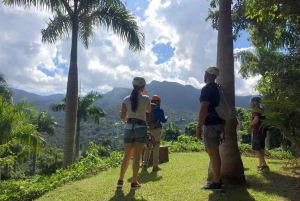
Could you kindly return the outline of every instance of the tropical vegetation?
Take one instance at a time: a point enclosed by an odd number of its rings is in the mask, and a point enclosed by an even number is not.
[[[78,38],[80,38],[85,48],[88,48],[89,42],[91,41],[94,31],[97,27],[101,26],[108,30],[112,30],[122,41],[128,42],[129,48],[133,51],[141,51],[144,47],[144,34],[138,24],[136,17],[127,10],[122,0],[77,0],[69,1],[63,0],[59,1],[55,0],[45,0],[41,1],[29,0],[3,0],[4,4],[9,5],[13,5],[27,7],[29,4],[35,6],[41,9],[50,10],[54,15],[48,24],[47,28],[42,30],[42,42],[54,43],[71,33],[71,52],[67,86],[66,95],[65,131],[64,148],[64,159],[63,165],[66,167],[73,163],[73,153],[75,134],[77,109],[78,103],[78,73],[77,58]]]

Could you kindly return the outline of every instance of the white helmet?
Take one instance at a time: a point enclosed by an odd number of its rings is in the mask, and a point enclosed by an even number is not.
[[[210,74],[218,76],[219,74],[219,69],[217,67],[213,66],[210,67],[206,69],[208,70],[204,71]]]
[[[146,85],[146,82],[144,78],[140,77],[134,77],[133,82],[132,80],[132,85],[135,86],[142,87]]]

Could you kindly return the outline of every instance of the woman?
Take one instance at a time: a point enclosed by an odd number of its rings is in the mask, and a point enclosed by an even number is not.
[[[117,184],[117,188],[122,188],[124,181],[124,176],[128,167],[130,160],[133,154],[133,161],[132,165],[133,173],[131,187],[131,189],[136,189],[141,187],[137,180],[137,177],[139,170],[140,157],[142,154],[143,149],[148,140],[146,122],[146,112],[150,114],[151,110],[150,101],[148,95],[141,95],[145,93],[145,87],[146,83],[144,78],[140,77],[135,77],[132,82],[133,86],[133,89],[130,95],[124,98],[122,105],[122,108],[120,112],[120,118],[128,121],[127,122],[124,127],[124,149],[125,151],[123,160],[121,166],[120,175]]]

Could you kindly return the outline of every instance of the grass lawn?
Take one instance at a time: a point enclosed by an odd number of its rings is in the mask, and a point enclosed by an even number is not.
[[[152,168],[140,173],[138,181],[142,184],[142,188],[134,191],[130,190],[131,177],[132,173],[131,169],[128,169],[125,178],[123,189],[119,190],[115,188],[119,173],[119,168],[113,169],[103,172],[96,176],[66,185],[46,194],[37,201],[137,201],[208,201],[227,201],[300,201],[300,176],[291,173],[291,169],[284,167],[284,161],[279,160],[267,159],[267,162],[271,170],[264,172],[260,172],[256,170],[257,163],[258,159],[253,157],[242,157],[243,162],[245,169],[245,173],[248,184],[247,186],[234,187],[226,184],[226,193],[215,192],[207,190],[200,189],[201,185],[205,184],[207,175],[207,170],[209,159],[205,152],[199,153],[173,153],[169,155],[170,161],[160,165],[163,170],[158,172],[151,172]]]

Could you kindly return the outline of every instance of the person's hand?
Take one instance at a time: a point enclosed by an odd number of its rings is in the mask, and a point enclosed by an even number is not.
[[[165,116],[165,119],[168,119],[168,116]]]
[[[201,128],[200,127],[196,127],[196,135],[197,139],[201,140],[199,139],[201,139]]]

